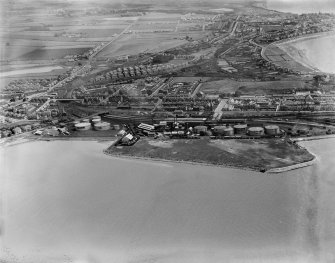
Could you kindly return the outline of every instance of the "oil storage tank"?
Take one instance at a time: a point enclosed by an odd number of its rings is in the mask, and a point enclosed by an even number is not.
[[[223,135],[226,136],[233,136],[234,134],[234,129],[231,127],[225,127],[225,129],[223,131]]]
[[[194,129],[195,133],[204,135],[207,131],[207,127],[205,126],[195,126]]]
[[[97,120],[101,121],[101,117],[99,116],[96,116],[92,117],[92,122],[93,120]]]
[[[216,135],[220,135],[218,136],[223,135],[224,135],[224,130],[227,128],[224,126],[214,126],[213,131],[213,133]]]
[[[248,129],[248,134],[251,136],[257,136],[264,135],[264,129],[261,127],[252,127]]]
[[[94,127],[95,124],[97,124],[101,122],[101,119],[92,119],[92,123]]]
[[[94,125],[94,129],[98,131],[109,130],[111,128],[110,123],[106,122],[99,122],[95,124]]]
[[[265,133],[268,135],[276,135],[280,133],[280,131],[279,126],[275,125],[267,125],[269,126],[265,126]]]
[[[88,122],[83,122],[75,124],[75,129],[79,131],[89,130],[91,128],[91,124]]]
[[[234,127],[234,131],[236,135],[241,134],[246,134],[247,129],[247,125],[245,124],[238,124],[240,125],[235,125]]]
[[[114,126],[113,124],[113,129],[116,130],[120,130],[120,125],[116,124]]]

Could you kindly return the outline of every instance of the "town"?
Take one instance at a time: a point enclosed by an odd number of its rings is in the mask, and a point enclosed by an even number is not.
[[[335,0],[28,0],[0,0],[0,47],[0,263],[215,263],[255,263],[261,262],[284,263],[335,263],[335,165]]]
[[[254,4],[244,8],[243,13],[228,11],[221,13],[214,9],[177,15],[177,24],[166,18],[158,30],[149,19],[138,22],[149,13],[144,8],[133,13],[123,10],[121,17],[137,17],[121,32],[115,35],[108,41],[101,42],[79,54],[69,54],[57,60],[69,67],[64,73],[47,77],[16,78],[8,81],[1,93],[1,138],[24,134],[46,137],[91,137],[95,138],[113,136],[118,138],[113,145],[133,145],[143,137],[151,137],[156,140],[208,138],[212,139],[252,139],[277,138],[289,139],[293,137],[330,135],[335,133],[335,74],[321,71],[294,59],[280,45],[305,36],[309,37],[321,34],[332,35],[334,28],[335,15],[325,13],[316,13],[299,15],[268,10]],[[151,52],[122,52],[115,57],[106,52],[119,38],[149,33],[154,34],[173,34],[178,31],[185,33],[183,37],[179,36],[181,44]],[[82,33],[65,33],[61,37],[75,38],[83,37]],[[68,12],[57,10],[56,17],[70,16]],[[89,15],[105,14],[100,10],[91,9]],[[114,9],[112,16],[120,16]]]

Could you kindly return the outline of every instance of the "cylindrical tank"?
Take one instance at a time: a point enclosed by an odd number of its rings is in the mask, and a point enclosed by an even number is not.
[[[252,127],[248,129],[248,134],[251,136],[259,136],[264,134],[264,129],[261,127]]]
[[[247,125],[245,124],[239,124],[241,125],[236,125],[234,126],[234,130],[235,134],[245,134],[247,129]]]
[[[38,129],[40,126],[40,124],[38,123],[33,123],[32,125],[32,129]]]
[[[75,125],[76,130],[81,131],[85,130],[89,130],[91,126],[92,125],[88,122],[84,122],[76,124]]]
[[[217,135],[222,135],[224,134],[224,130],[227,128],[224,126],[214,126],[213,131],[214,134]]]
[[[234,134],[234,129],[231,127],[226,127],[223,131],[223,135],[226,136],[233,136]]]
[[[276,125],[267,125],[269,126],[265,126],[265,133],[268,135],[275,135],[280,133],[280,130],[278,126]]]
[[[94,129],[100,131],[105,130],[109,130],[110,128],[110,123],[106,122],[100,122],[95,124],[94,125]]]
[[[76,124],[80,123],[80,122],[76,120],[71,123],[71,127],[75,127]]]
[[[101,122],[101,119],[92,119],[92,123],[93,125],[97,124]]]
[[[198,133],[205,133],[207,131],[207,127],[205,126],[195,126],[194,129],[195,132]]]
[[[101,117],[99,116],[94,116],[93,118],[92,116],[92,121],[95,120],[100,120],[101,122]]]

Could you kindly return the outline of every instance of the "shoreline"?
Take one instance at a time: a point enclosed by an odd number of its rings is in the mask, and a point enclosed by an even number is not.
[[[268,173],[279,173],[286,172],[302,168],[306,167],[311,166],[316,163],[317,157],[318,156],[314,155],[313,153],[306,149],[312,156],[313,154],[313,159],[312,160],[300,163],[287,166],[284,167],[272,168],[266,171]],[[299,146],[301,147],[300,144]]]
[[[275,47],[279,48],[281,50],[294,61],[297,63],[310,70],[310,71],[305,73],[320,73],[331,74],[335,74],[335,73],[325,72],[318,68],[312,65],[307,63],[307,62],[297,58],[296,56],[292,56],[283,46],[283,45],[293,43],[297,43],[312,39],[319,38],[325,38],[333,36],[335,36],[335,31],[330,31],[326,32],[321,32],[308,34],[300,36],[298,36],[286,39],[275,41],[266,46],[262,48],[261,53],[262,58],[271,63],[277,64],[276,63],[270,60],[265,54],[265,53],[268,48]],[[308,58],[304,57],[304,59],[308,60]]]
[[[207,166],[235,169],[265,173],[280,173],[298,169],[305,167],[312,166],[317,160],[317,156],[307,149],[299,144],[299,142],[335,138],[335,135],[331,136],[327,135],[328,136],[323,136],[303,137],[291,139],[290,141],[297,144],[300,148],[303,148],[314,157],[312,160],[285,166],[266,169],[264,172],[258,169],[246,166],[240,166],[225,164],[215,164],[203,161],[203,162],[188,161],[168,159],[149,157],[145,157],[133,155],[125,154],[112,153],[107,150],[109,146],[105,149],[101,150],[103,154],[116,158],[129,159],[133,159],[149,161],[168,163],[173,163],[194,165]],[[41,137],[33,138],[35,137],[26,138],[15,138],[15,140],[7,142],[3,141],[0,145],[0,147],[9,147],[31,142],[46,141],[94,141],[98,143],[105,142],[112,142],[115,137],[105,137],[101,138],[95,137],[61,137],[39,138]]]
[[[234,169],[257,172],[262,173],[280,173],[298,169],[300,168],[307,167],[312,165],[316,162],[317,158],[314,154],[307,150],[310,154],[314,156],[312,160],[304,162],[286,166],[274,168],[271,168],[264,171],[246,166],[240,166],[242,167],[225,164],[214,164],[206,162],[181,161],[169,159],[156,158],[136,156],[132,155],[122,154],[116,154],[109,152],[108,153],[106,149],[102,152],[108,156],[111,156],[115,158],[131,159],[140,160],[169,163],[187,164],[192,165],[208,166],[215,167]]]
[[[319,37],[329,37],[335,35],[335,31],[326,31],[328,32],[324,32],[312,33],[303,35],[289,38],[280,40],[273,42],[270,44],[268,45],[276,44],[274,45],[283,44],[294,42],[305,41],[303,40],[313,39]]]
[[[123,154],[117,154],[109,152],[107,152],[107,149],[104,149],[103,152],[105,155],[110,156],[116,158],[126,159],[130,159],[141,160],[158,162],[169,163],[175,163],[182,164],[195,165],[206,166],[217,167],[233,169],[249,171],[260,172],[258,169],[256,169],[245,166],[237,167],[239,166],[234,166],[226,164],[222,165],[218,164],[214,164],[206,162],[185,161],[179,160],[165,159],[161,158],[145,157]]]

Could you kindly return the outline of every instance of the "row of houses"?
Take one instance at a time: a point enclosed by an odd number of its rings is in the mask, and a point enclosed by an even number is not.
[[[1,138],[9,137],[14,135],[18,135],[23,133],[25,132],[29,132],[36,129],[38,129],[42,126],[38,123],[34,123],[32,124],[28,124],[17,126],[10,127],[4,128],[6,127],[1,128],[1,133],[0,131]]]
[[[155,75],[174,71],[184,67],[187,67],[189,63],[187,62],[182,62],[184,63],[177,64],[173,64],[169,63],[165,64],[143,65],[136,66],[132,67],[128,67],[120,68],[110,71],[103,75],[100,75],[95,78],[90,80],[93,83],[107,81],[117,81],[123,79],[139,77],[146,77],[151,75]]]

